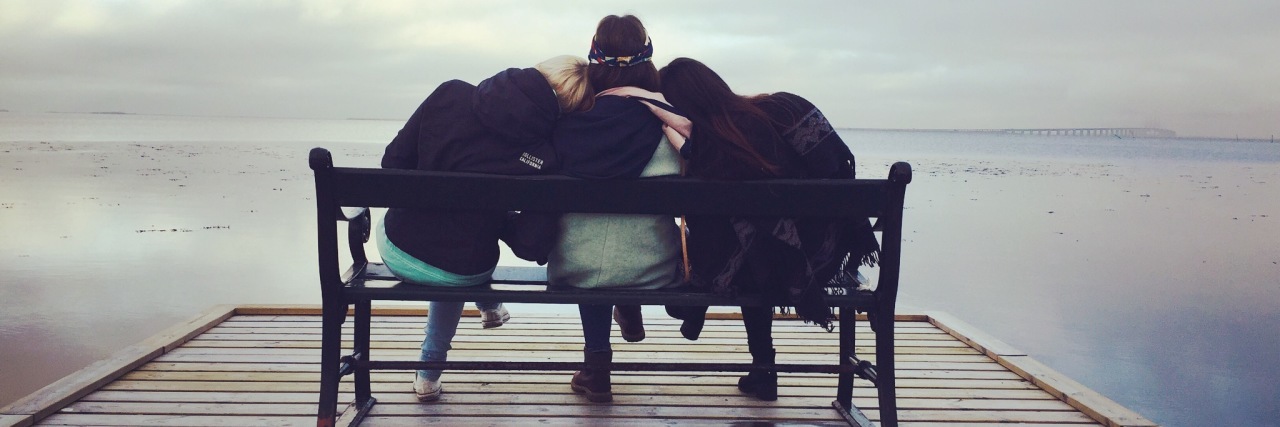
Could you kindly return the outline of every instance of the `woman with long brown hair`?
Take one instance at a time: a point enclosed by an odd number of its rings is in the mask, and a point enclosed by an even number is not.
[[[806,99],[786,92],[746,97],[735,94],[720,76],[700,61],[679,57],[661,70],[662,94],[631,90],[616,90],[608,93],[653,99],[645,102],[664,123],[664,132],[686,161],[689,176],[716,180],[801,179],[854,179],[854,156],[821,112]],[[771,334],[773,307],[794,307],[799,317],[829,328],[834,316],[821,299],[830,281],[842,277],[854,277],[858,264],[873,265],[879,250],[868,220],[844,221],[815,218],[750,218],[689,216],[688,221],[688,251],[693,285],[721,293],[753,292],[762,295],[762,306],[741,308],[749,349],[755,365],[774,365],[775,357]],[[738,388],[763,400],[777,399],[777,372],[754,371],[740,379]],[[686,321],[680,332],[688,339],[698,338],[706,307],[672,308],[668,312]],[[670,102],[671,110],[655,101]]]

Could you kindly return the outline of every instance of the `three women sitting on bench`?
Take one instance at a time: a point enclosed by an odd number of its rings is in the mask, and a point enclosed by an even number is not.
[[[659,72],[652,61],[653,46],[640,21],[633,16],[610,16],[599,21],[586,66],[561,58],[539,64],[538,70],[507,70],[474,87],[459,81],[445,83],[422,105],[385,152],[383,167],[513,174],[559,173],[585,179],[617,179],[679,174],[682,157],[689,176],[712,180],[803,179],[853,179],[854,156],[819,110],[802,97],[786,93],[745,97],[734,94],[719,76],[699,61],[679,57]],[[646,215],[569,214],[551,217],[547,256],[512,245],[518,256],[548,262],[548,280],[552,285],[596,289],[660,289],[688,284],[708,291],[759,293],[767,303],[761,307],[741,307],[754,364],[772,365],[776,360],[771,335],[773,307],[794,307],[799,317],[829,327],[834,316],[821,299],[830,279],[854,274],[857,264],[873,264],[878,248],[868,221],[783,218],[688,217],[688,268],[681,277],[681,234],[670,217]],[[402,280],[431,285],[466,286],[487,283],[497,262],[497,244],[505,213],[448,215],[391,209],[379,230],[379,248],[387,265]],[[594,402],[611,402],[610,314],[619,324],[627,342],[645,338],[639,306],[581,305],[580,310],[588,368],[572,375],[571,388]],[[463,304],[432,302],[421,361],[445,360]],[[777,399],[777,372],[752,372],[739,380],[738,389],[764,400]],[[668,307],[668,313],[685,321],[680,331],[688,339],[697,339],[707,307]],[[418,371],[413,387],[420,401],[437,400],[441,394],[440,370]],[[501,305],[480,305],[486,322]]]

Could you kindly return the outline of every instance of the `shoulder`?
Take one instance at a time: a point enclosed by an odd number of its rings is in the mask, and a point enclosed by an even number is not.
[[[435,91],[438,92],[472,91],[476,89],[476,86],[463,80],[453,79],[440,84]]]
[[[591,110],[569,114],[562,117],[559,121],[573,126],[586,124],[591,125],[603,123],[616,123],[620,121],[635,121],[641,123],[657,122],[657,118],[639,101],[624,97],[607,95],[597,97]]]
[[[476,91],[477,87],[467,82],[455,79],[440,84],[428,97],[424,103],[429,105],[433,104],[437,105],[455,102],[469,102],[471,97]]]
[[[813,104],[806,99],[797,95],[787,92],[779,92],[759,97],[756,105],[771,115],[785,112],[794,115],[798,115],[806,113],[816,108]]]

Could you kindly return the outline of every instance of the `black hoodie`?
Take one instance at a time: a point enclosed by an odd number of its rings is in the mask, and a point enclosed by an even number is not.
[[[388,168],[522,175],[557,173],[560,165],[550,140],[560,110],[554,91],[537,70],[512,68],[501,72],[475,86],[459,80],[444,82],[424,101],[385,150],[381,167]],[[505,217],[505,212],[454,214],[431,213],[410,209],[390,208],[384,220],[388,239],[399,249],[428,264],[455,274],[472,275],[494,268],[499,258],[498,236]]]

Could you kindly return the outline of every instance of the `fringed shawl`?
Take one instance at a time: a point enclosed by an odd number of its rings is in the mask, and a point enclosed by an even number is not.
[[[842,279],[854,276],[858,265],[873,266],[878,261],[879,247],[867,218],[849,219],[771,217],[727,217],[732,236],[725,227],[725,217],[691,217],[690,222],[690,253],[694,285],[708,288],[717,293],[732,294],[744,289],[757,291],[773,305],[784,308],[795,307],[797,316],[831,330],[834,312],[822,302],[827,287],[848,284]],[[788,93],[777,93],[752,100],[774,121],[772,143],[786,147],[775,163],[783,166],[783,175],[788,178],[827,179],[855,179],[854,156],[821,112],[805,99]],[[764,155],[777,154],[778,150],[761,147]]]

